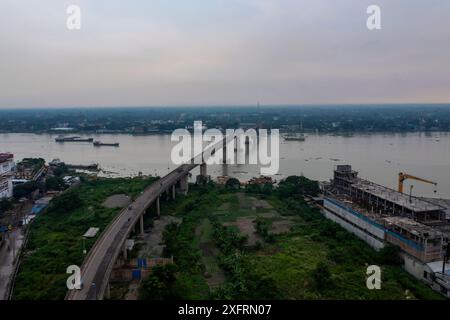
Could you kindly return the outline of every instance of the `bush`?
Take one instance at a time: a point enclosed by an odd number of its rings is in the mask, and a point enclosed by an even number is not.
[[[312,273],[312,277],[314,284],[315,289],[319,291],[321,291],[331,287],[333,283],[332,276],[331,278],[331,273],[328,266],[325,262],[319,262],[316,268],[315,269]]]
[[[0,201],[0,213],[6,212],[7,211],[13,208],[13,204],[10,200],[6,199],[4,199]]]
[[[59,191],[63,190],[67,188],[67,186],[62,178],[58,177],[54,176],[56,177],[51,177],[47,178],[45,184],[45,188],[48,190],[52,190]]]
[[[70,191],[62,194],[56,197],[51,201],[50,205],[50,209],[51,211],[60,213],[63,212],[69,212],[74,210],[83,206],[83,202],[79,195],[75,192],[74,191]]]
[[[151,273],[147,279],[143,282],[140,293],[140,298],[148,300],[171,300],[180,299],[180,297],[176,291],[174,287],[177,278],[176,275],[177,269],[176,265],[172,264],[167,265],[154,267]]]
[[[227,180],[226,184],[226,188],[229,189],[240,189],[240,183],[238,179],[234,178],[231,178]]]
[[[380,264],[391,265],[395,265],[399,266],[403,264],[403,260],[400,254],[400,248],[391,244],[388,244],[382,248],[378,253],[378,257],[379,261]]]
[[[300,195],[305,195],[316,196],[320,191],[319,185],[317,181],[311,180],[305,177],[301,176],[289,176],[284,180],[280,183],[279,190],[281,196],[286,197],[291,196],[295,194]]]
[[[37,187],[39,187],[37,183],[33,181],[29,181],[31,182],[28,182],[15,186],[13,190],[13,197],[17,199],[19,199],[23,197],[27,197],[33,192],[39,188]]]
[[[269,220],[262,218],[257,218],[256,221],[256,232],[262,236],[265,241],[271,243],[272,241],[273,243],[275,239],[273,235],[273,234],[270,233],[270,228],[271,224]]]

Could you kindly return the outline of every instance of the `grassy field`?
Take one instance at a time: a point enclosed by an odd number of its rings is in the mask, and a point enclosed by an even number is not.
[[[438,299],[442,297],[407,274],[400,266],[390,262],[382,253],[377,253],[366,244],[306,205],[300,196],[292,195],[282,198],[278,192],[262,194],[230,190],[214,185],[202,186],[191,186],[188,196],[178,196],[175,201],[163,199],[161,203],[162,214],[176,217],[183,222],[167,224],[163,234],[164,256],[174,257],[175,265],[158,271],[143,283],[140,293],[141,299],[376,299]],[[19,272],[14,293],[14,299],[63,299],[66,293],[66,267],[72,264],[80,265],[83,259],[81,235],[90,227],[98,227],[103,230],[120,209],[108,209],[101,204],[112,195],[125,194],[133,198],[154,180],[135,178],[131,179],[103,179],[87,181],[68,194],[53,202],[51,206],[35,220]],[[382,290],[367,290],[365,275],[367,265],[378,264],[382,269]],[[125,285],[114,292],[113,298],[122,299],[127,290]],[[93,239],[86,242],[87,250],[95,243]]]
[[[155,179],[127,178],[120,178],[116,179],[102,179],[85,181],[79,186],[64,195],[65,200],[58,205],[52,202],[49,208],[38,216],[32,224],[30,237],[23,255],[23,260],[17,276],[13,299],[63,299],[67,291],[66,284],[67,275],[66,268],[70,265],[81,265],[83,258],[83,244],[81,236],[86,232],[89,227],[96,227],[101,228],[97,238],[115,215],[120,212],[120,208],[106,208],[102,204],[108,197],[118,194],[125,194],[131,197],[135,197]],[[87,251],[92,246],[96,238],[85,241]]]
[[[381,253],[377,253],[365,243],[310,208],[301,200],[294,198],[281,199],[275,195],[262,195],[230,191],[217,187],[191,188],[190,194],[171,208],[170,213],[183,218],[183,223],[173,230],[165,234],[166,254],[174,256],[177,267],[177,277],[169,297],[187,299],[263,299],[267,298],[286,299],[441,299],[439,295],[406,273],[400,266],[386,262]],[[373,264],[379,265],[382,269],[382,290],[368,290],[366,286],[366,267]],[[266,226],[267,232],[262,232],[256,225],[256,221],[262,221],[261,225]],[[256,235],[258,240],[249,246],[249,239]]]

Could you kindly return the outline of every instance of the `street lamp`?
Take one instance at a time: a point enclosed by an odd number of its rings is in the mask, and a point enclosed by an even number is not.
[[[92,289],[93,287],[94,293],[94,300],[97,300],[97,293],[96,284],[93,282],[91,285]]]
[[[83,253],[85,256],[87,252],[85,244],[85,239],[86,241],[85,237],[82,237],[83,243]]]

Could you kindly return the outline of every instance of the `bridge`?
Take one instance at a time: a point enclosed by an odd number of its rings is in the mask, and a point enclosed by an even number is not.
[[[188,192],[188,180],[190,171],[200,165],[200,177],[205,178],[207,173],[202,153],[202,164],[197,164],[193,163],[196,157],[192,158],[191,163],[182,165],[148,187],[141,194],[131,205],[121,211],[106,228],[90,250],[81,267],[81,277],[83,285],[80,290],[69,290],[66,296],[66,300],[93,300],[102,299],[109,296],[109,280],[111,273],[118,258],[121,253],[126,260],[127,256],[126,240],[137,225],[140,224],[140,233],[144,235],[144,221],[143,217],[145,213],[152,205],[156,206],[157,214],[160,215],[160,198],[165,192],[175,198],[177,190],[185,194]],[[204,152],[212,148],[223,147],[224,159],[226,150],[223,139],[212,146],[209,146]]]

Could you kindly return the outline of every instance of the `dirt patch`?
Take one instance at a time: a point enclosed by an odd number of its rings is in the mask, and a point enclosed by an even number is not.
[[[254,208],[253,203],[256,199],[257,198],[247,196],[246,194],[242,193],[237,193],[236,195],[238,199],[240,209],[250,209]]]
[[[289,232],[291,228],[295,223],[294,221],[286,220],[282,220],[278,221],[273,221],[272,223],[270,232],[273,234],[280,234],[287,233]]]
[[[273,218],[278,217],[278,214],[276,212],[270,211],[272,212],[266,212],[258,214],[259,217],[266,218]]]
[[[206,269],[204,277],[211,291],[216,288],[225,282],[225,275],[223,271],[219,266],[217,258],[221,252],[213,245],[213,229],[212,225],[209,219],[204,219],[198,227],[196,228],[195,233],[200,240],[199,247],[202,253],[202,261]]]
[[[164,247],[161,243],[163,233],[167,225],[173,222],[180,223],[181,219],[170,216],[161,216],[160,219],[154,220],[153,227],[150,232],[145,235],[142,241],[144,244],[142,248],[139,253],[139,256],[143,258],[150,258],[161,257]]]
[[[226,202],[227,203],[223,203],[218,209],[221,210],[225,211],[223,210],[229,210],[230,208],[230,203]]]
[[[261,200],[255,199],[253,202],[253,206],[257,209],[269,209],[274,208],[265,200]]]
[[[239,229],[239,233],[244,236],[247,236],[247,244],[248,246],[252,246],[256,244],[258,242],[263,242],[263,241],[262,237],[257,234],[256,231],[255,223],[254,222],[255,218],[253,217],[240,217],[234,222],[229,222],[222,224],[225,226],[235,226]]]
[[[123,208],[127,206],[131,201],[130,197],[124,194],[116,194],[118,195],[113,195],[107,198],[102,204],[103,207],[111,209],[118,208]]]

